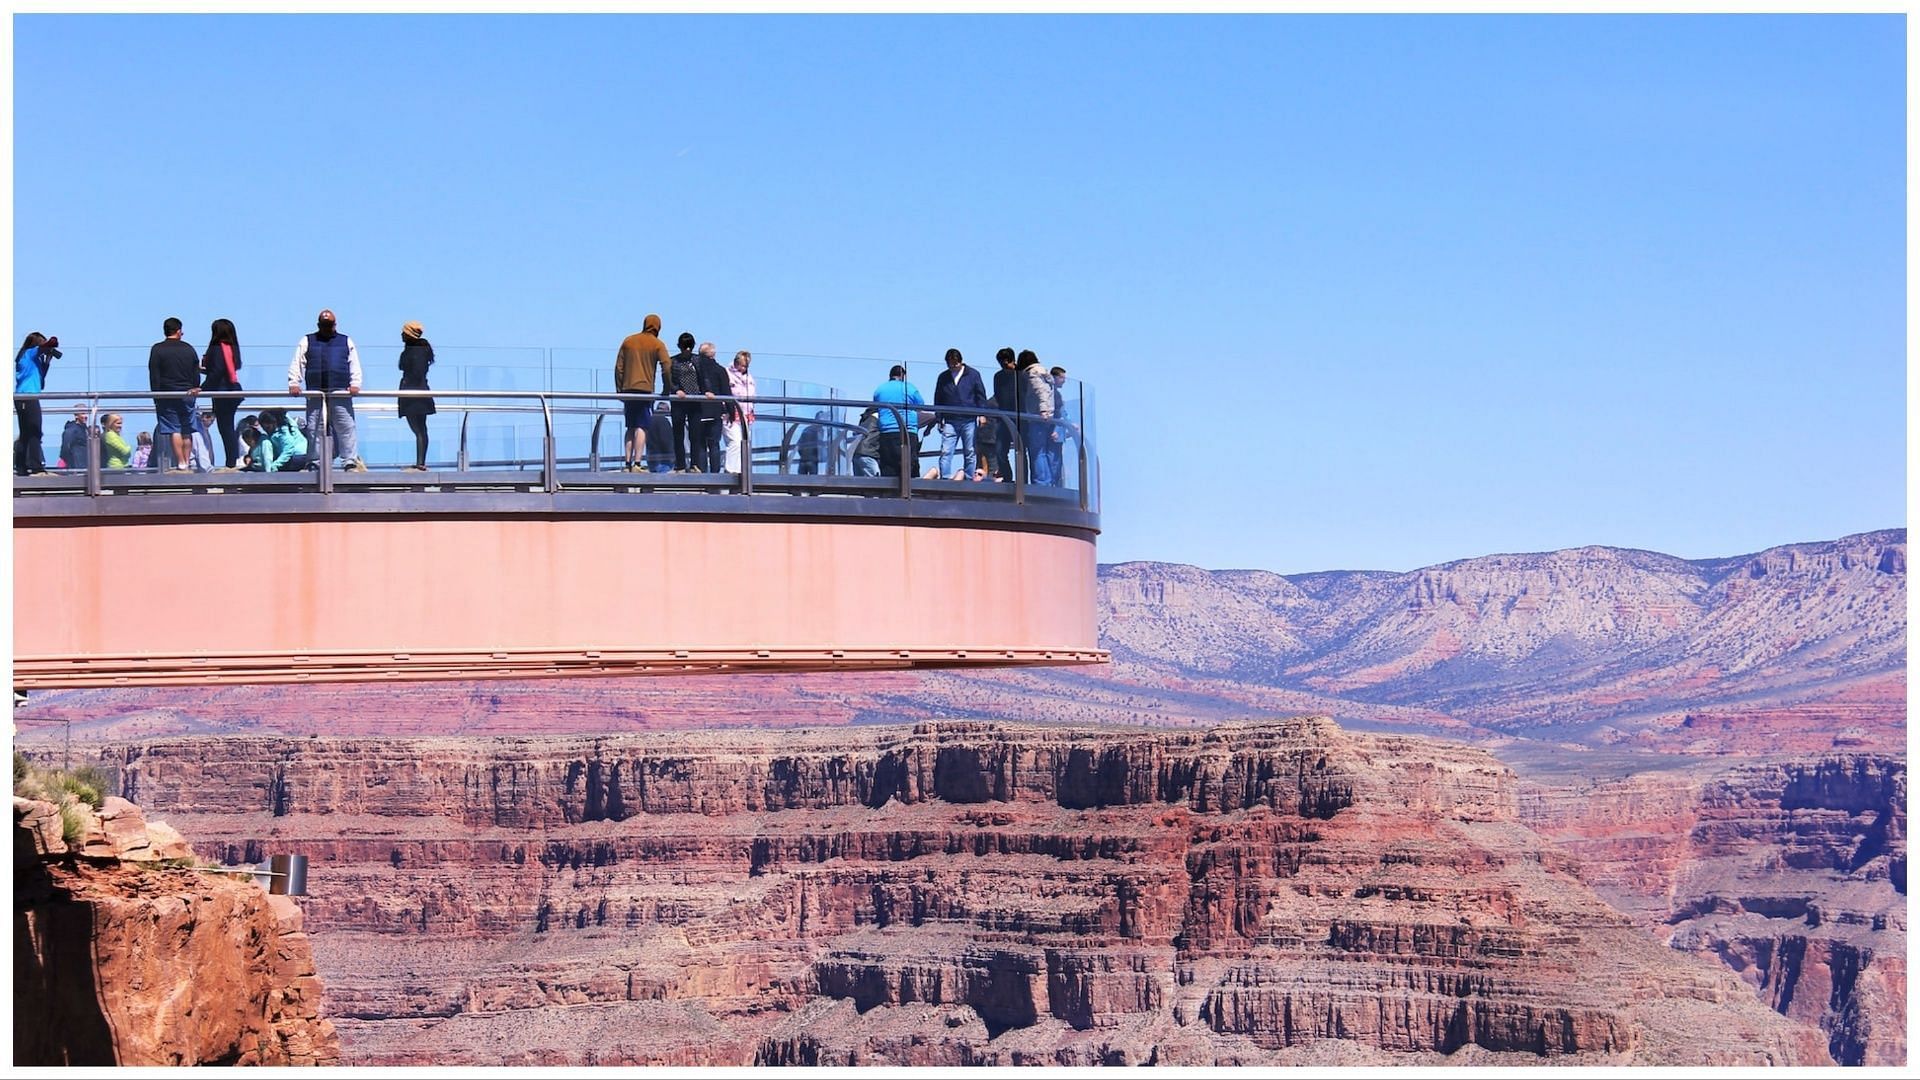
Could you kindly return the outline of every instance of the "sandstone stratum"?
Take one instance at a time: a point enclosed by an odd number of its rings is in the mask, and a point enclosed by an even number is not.
[[[364,1064],[1535,1063],[1828,1064],[1829,1032],[1776,1011],[1718,960],[1667,947],[1584,885],[1575,863],[1526,827],[1516,775],[1483,751],[1418,737],[1353,733],[1311,717],[1176,731],[955,722],[829,730],[450,740],[283,738],[170,739],[102,747],[101,763],[127,795],[185,827],[206,857],[250,862],[268,849],[311,855],[307,925],[345,1062]]]
[[[1561,787],[1529,782],[1521,786],[1521,819],[1578,860],[1581,876],[1608,902],[1678,949],[1720,959],[1773,1008],[1826,1031],[1830,1053],[1843,1065],[1903,1065],[1906,1060],[1906,778],[1904,761],[1873,754],[1851,753],[1749,761],[1728,761]]]
[[[186,869],[194,854],[179,833],[124,799],[107,796],[97,813],[76,805],[83,818],[71,844],[63,832],[60,806],[15,796],[13,1064],[24,1066],[326,1065],[339,1063],[339,1039],[321,1013],[322,991],[298,906],[287,896],[270,895],[251,881]]]

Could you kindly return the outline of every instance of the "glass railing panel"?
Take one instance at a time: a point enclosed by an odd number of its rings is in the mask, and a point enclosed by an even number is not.
[[[1079,390],[1079,410],[1076,417],[1084,444],[1084,463],[1076,463],[1076,468],[1083,468],[1085,476],[1086,503],[1089,510],[1098,514],[1100,507],[1099,462],[1094,387],[1083,380],[1075,380]]]
[[[536,395],[545,391],[583,393],[612,392],[612,347],[485,347],[439,346],[429,377],[438,410],[428,421],[430,468],[454,468],[460,457],[462,425],[466,430],[466,456],[472,469],[537,471],[542,465],[545,424]],[[757,473],[844,476],[872,473],[878,464],[873,440],[861,426],[874,390],[885,383],[889,360],[762,353],[754,358],[756,397],[825,399],[829,404],[757,401],[744,458]],[[996,472],[1001,459],[1023,471],[1031,466],[1014,447],[1037,433],[1056,472],[1051,491],[1034,491],[1035,496],[1081,502],[1097,511],[1100,503],[1097,430],[1093,386],[1072,378],[1059,388],[1060,416],[1051,425],[1026,425],[1016,436],[1001,419],[975,429],[976,471]],[[107,346],[66,346],[49,379],[49,391],[130,392],[141,396],[127,402],[100,402],[100,409],[121,412],[129,439],[154,425],[145,369],[149,345]],[[358,343],[366,392],[354,402],[359,456],[374,468],[395,468],[414,463],[414,439],[393,398],[377,395],[398,386],[400,344]],[[624,457],[624,411],[617,402],[554,399],[551,404],[557,466],[570,471],[591,465],[597,440],[601,468],[618,469]],[[302,419],[304,406],[283,393],[289,345],[255,345],[246,349],[242,379],[250,395],[239,411],[243,417],[277,406]],[[942,429],[937,425],[917,434],[920,449],[912,465],[918,480],[937,467],[948,477],[963,467],[959,450],[942,465]],[[671,415],[663,408],[648,420],[648,464],[672,467]],[[909,379],[927,403],[923,417],[930,420],[934,387],[944,364],[907,360]],[[70,405],[48,403],[45,440],[51,462],[57,460],[58,427],[71,417]],[[531,396],[503,399],[473,397],[475,391],[521,392]],[[996,366],[982,362],[977,369],[990,390]],[[1006,477],[1005,497],[1013,496],[1011,476]]]
[[[453,434],[452,449],[457,460],[461,425],[465,425],[465,448],[469,470],[538,471],[543,465],[545,424],[537,395],[547,389],[546,350],[538,347],[455,347],[440,351],[447,361],[458,365],[460,391],[523,392],[530,396],[506,398],[454,395],[440,405],[443,411],[452,411],[448,425]],[[555,416],[557,457],[565,441],[559,425],[568,424],[581,428],[579,456],[584,457],[584,428],[575,418]]]

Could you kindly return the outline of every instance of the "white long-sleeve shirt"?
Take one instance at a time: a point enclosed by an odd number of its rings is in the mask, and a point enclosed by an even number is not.
[[[305,377],[306,355],[308,335],[303,335],[295,347],[288,371],[288,386],[305,386]],[[350,370],[349,385],[356,390],[362,386],[362,371],[356,345],[349,335],[340,335],[346,337]]]

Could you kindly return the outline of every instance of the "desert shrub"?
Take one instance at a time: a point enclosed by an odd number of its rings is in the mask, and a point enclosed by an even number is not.
[[[62,836],[65,843],[72,847],[77,847],[84,838],[89,816],[78,802],[66,801],[60,805],[60,814],[62,825]]]
[[[97,810],[104,801],[104,780],[95,769],[88,768],[57,774],[55,781],[59,790]]]
[[[105,776],[98,768],[86,767],[74,770],[43,769],[35,766],[16,751],[14,791],[18,796],[54,804],[60,813],[63,839],[71,845],[77,845],[84,837],[92,811],[101,808],[109,785]]]

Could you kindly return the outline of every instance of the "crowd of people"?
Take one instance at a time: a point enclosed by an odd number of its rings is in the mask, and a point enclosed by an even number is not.
[[[1013,449],[1019,444],[1031,483],[1064,486],[1064,444],[1078,429],[1065,417],[1066,368],[1045,369],[1031,350],[1000,349],[990,395],[979,372],[967,366],[959,349],[948,349],[931,408],[902,365],[894,365],[860,419],[850,454],[855,475],[899,476],[903,461],[917,463],[922,458],[921,437],[938,429],[941,445],[938,465],[927,469],[926,478],[978,481],[1011,481]],[[755,397],[750,351],[737,351],[729,368],[719,366],[715,346],[682,331],[671,355],[660,336],[663,320],[649,313],[640,331],[623,340],[616,354],[613,385],[624,396],[624,470],[639,472],[739,472],[743,442],[755,419],[752,401],[726,399]],[[798,435],[797,472],[816,476],[830,469],[835,438],[830,414],[822,410]],[[979,413],[985,408],[1020,415],[1017,436],[1015,420]],[[666,441],[671,451],[648,451]]]
[[[236,328],[229,319],[214,319],[204,353],[185,342],[182,320],[170,317],[163,322],[163,339],[150,347],[147,381],[153,396],[154,429],[139,434],[137,449],[126,444],[121,414],[104,413],[99,424],[103,468],[149,469],[168,472],[295,471],[313,466],[308,433],[316,430],[324,408],[335,453],[348,471],[365,471],[358,453],[353,396],[361,391],[362,375],[357,346],[350,336],[339,331],[333,311],[323,310],[316,319],[316,330],[302,337],[287,368],[287,393],[300,396],[307,389],[348,393],[308,398],[302,419],[290,419],[285,408],[271,408],[240,418],[243,358]],[[19,431],[14,450],[14,471],[22,476],[48,473],[44,450],[40,403],[17,395],[44,393],[52,362],[60,357],[57,337],[29,333],[16,357],[14,408]],[[398,412],[415,435],[415,470],[425,471],[428,445],[426,418],[436,411],[426,376],[435,359],[420,322],[407,322],[401,329],[400,390],[424,392],[401,397]],[[89,410],[82,404],[64,430],[56,469],[85,467]]]
[[[861,427],[870,433],[854,451],[855,472],[864,475],[899,476],[902,462],[918,462],[922,455],[920,437],[937,430],[941,441],[938,462],[925,477],[978,481],[1010,481],[1013,477],[1012,453],[1018,447],[1027,481],[1044,486],[1065,486],[1064,445],[1079,429],[1067,418],[1064,392],[1068,372],[1062,367],[1044,368],[1033,351],[1002,348],[997,354],[991,397],[979,373],[967,365],[959,349],[947,349],[944,370],[937,378],[931,410],[900,364],[892,367],[888,380],[873,393],[874,406],[861,417]],[[983,408],[1016,414],[1017,418],[984,415]],[[801,472],[810,471],[804,442]]]
[[[301,417],[277,407],[240,417],[243,361],[237,330],[228,318],[213,321],[204,351],[187,344],[181,319],[167,318],[149,355],[148,376],[156,425],[128,443],[121,413],[103,413],[98,428],[103,468],[190,472],[302,470],[317,466],[312,438],[322,420],[347,471],[362,471],[354,402],[364,383],[358,347],[329,310],[322,310],[313,332],[302,336],[287,368],[287,392],[328,391],[308,398]],[[1066,415],[1064,367],[1044,368],[1033,352],[1001,348],[991,383],[949,348],[930,404],[896,364],[851,432],[823,411],[799,432],[797,462],[802,476],[834,472],[842,445],[855,476],[899,476],[903,465],[918,470],[924,437],[938,431],[939,460],[924,477],[971,481],[1011,481],[1017,448],[1026,480],[1038,485],[1064,486],[1064,444],[1079,431]],[[714,344],[681,332],[670,354],[660,336],[662,319],[650,313],[616,351],[613,385],[623,398],[625,471],[733,474],[750,465],[756,390],[749,351],[740,349],[723,369]],[[414,435],[414,470],[427,470],[428,418],[437,411],[428,378],[435,356],[419,321],[401,327],[399,414]],[[41,403],[16,397],[15,473],[45,474]],[[58,350],[58,338],[30,333],[16,356],[15,395],[42,394]],[[63,432],[56,469],[87,467],[89,408],[81,404]],[[991,409],[1017,416],[985,415]]]

